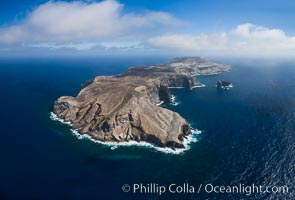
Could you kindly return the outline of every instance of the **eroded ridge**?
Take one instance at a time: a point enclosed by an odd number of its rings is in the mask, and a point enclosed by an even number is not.
[[[196,81],[194,76],[199,75],[206,75],[229,71],[230,66],[214,63],[199,57],[187,57],[185,58],[177,58],[166,64],[147,66],[129,68],[127,72],[118,75],[110,76],[97,76],[86,84],[76,97],[62,96],[54,103],[53,112],[58,118],[71,123],[73,128],[78,130],[79,134],[86,134],[94,140],[109,142],[143,141],[151,143],[161,147],[184,148],[183,140],[192,133],[187,121],[177,113],[157,105],[160,101],[171,102],[171,94],[170,87],[181,87],[191,89],[202,84]]]

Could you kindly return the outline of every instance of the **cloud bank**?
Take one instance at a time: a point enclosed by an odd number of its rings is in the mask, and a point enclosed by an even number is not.
[[[230,31],[211,34],[199,34],[195,35],[191,34],[166,34],[154,37],[149,39],[150,44],[157,48],[166,49],[172,49],[189,52],[190,51],[202,52],[218,54],[255,55],[294,55],[295,51],[295,36],[288,36],[283,30],[277,29],[273,29],[248,23],[238,25],[235,29]]]
[[[115,0],[106,0],[101,2],[88,2],[76,1],[72,2],[54,1],[50,1],[41,5],[33,10],[20,22],[14,25],[0,28],[0,50],[4,48],[6,52],[13,51],[23,48],[27,49],[40,49],[52,51],[58,51],[66,49],[70,49],[78,51],[105,51],[122,50],[126,51],[139,50],[145,52],[147,51],[177,53],[199,55],[254,55],[294,55],[295,51],[295,36],[288,35],[282,30],[273,28],[269,28],[249,23],[245,23],[238,25],[231,30],[224,32],[194,34],[187,30],[188,28],[194,29],[194,25],[185,22],[175,17],[170,13],[158,11],[146,11],[142,13],[125,12],[124,5]],[[184,26],[189,34],[183,34],[182,30]],[[198,32],[201,32],[202,26]]]
[[[76,1],[72,2],[50,1],[41,5],[31,12],[20,24],[5,28],[0,29],[0,42],[5,44],[20,42],[45,42],[90,41],[100,41],[113,39],[126,39],[134,37],[141,38],[145,30],[152,32],[181,24],[180,20],[165,12],[148,11],[143,14],[127,13],[123,13],[124,5],[114,0],[108,0],[100,2],[92,2],[88,3]]]

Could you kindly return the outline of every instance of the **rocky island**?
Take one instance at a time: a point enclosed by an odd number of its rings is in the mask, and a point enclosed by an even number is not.
[[[219,81],[216,83],[216,87],[219,88],[224,89],[228,89],[232,87],[233,87],[232,83],[227,81]]]
[[[187,121],[177,113],[156,105],[160,102],[170,103],[171,99],[171,94],[170,87],[180,87],[190,89],[203,85],[195,80],[195,75],[206,75],[229,71],[230,67],[226,65],[214,63],[199,57],[185,57],[183,58],[176,58],[168,63],[149,66],[130,67],[127,72],[112,76],[98,76],[85,84],[83,88],[76,97],[64,96],[55,101],[53,108],[53,113],[60,119],[70,123],[73,129],[75,129],[82,135],[86,135],[93,140],[104,142],[111,142],[142,141],[154,144],[160,147],[169,147],[173,149],[180,148],[184,148],[183,140],[192,133]]]

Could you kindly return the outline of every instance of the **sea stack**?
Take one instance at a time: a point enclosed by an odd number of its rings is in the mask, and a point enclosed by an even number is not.
[[[216,87],[218,88],[227,89],[232,87],[232,83],[227,81],[219,81],[216,83]]]

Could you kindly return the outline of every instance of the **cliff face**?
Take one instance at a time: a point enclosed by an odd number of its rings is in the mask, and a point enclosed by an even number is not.
[[[171,100],[171,92],[169,87],[184,87],[189,89],[201,83],[196,82],[193,75],[202,73],[204,65],[213,73],[230,70],[228,66],[216,64],[200,58],[179,58],[167,64],[151,66],[137,67],[131,68],[125,73],[114,76],[99,76],[88,82],[76,97],[61,96],[54,104],[53,112],[60,118],[70,122],[75,130],[77,128],[80,134],[87,134],[93,139],[101,141],[117,141],[117,142],[134,140],[150,142],[162,147],[183,148],[183,138],[192,133],[186,120],[177,113],[155,105],[161,101],[168,102]]]

